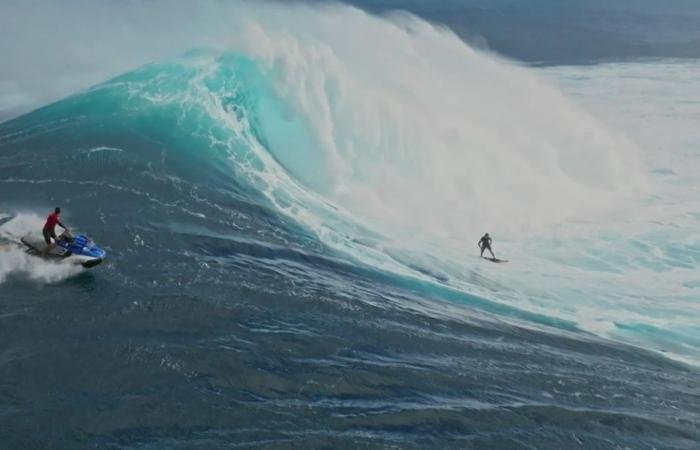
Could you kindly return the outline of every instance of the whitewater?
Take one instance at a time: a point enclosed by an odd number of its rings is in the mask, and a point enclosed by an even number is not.
[[[700,362],[697,159],[700,79],[697,62],[658,61],[533,69],[471,46],[446,29],[401,12],[379,17],[342,5],[204,2],[194,10],[186,2],[129,4],[42,3],[41,16],[20,2],[8,5],[0,26],[26,38],[22,46],[0,48],[3,59],[28,62],[4,66],[0,75],[0,113],[19,116],[0,125],[0,284],[8,330],[17,329],[16,318],[38,316],[40,342],[30,363],[39,368],[59,359],[60,379],[88,383],[47,409],[46,421],[60,405],[87,423],[73,444],[113,447],[292,443],[300,426],[314,448],[339,430],[338,447],[359,445],[441,447],[446,432],[454,447],[553,448],[587,441],[585,448],[691,448],[698,431],[696,368]],[[32,259],[12,244],[24,229],[41,227],[42,215],[56,204],[67,210],[66,221],[88,229],[113,257],[104,268],[88,272]],[[116,405],[112,426],[89,416],[80,394]],[[511,262],[497,265],[478,258],[477,240],[485,231],[493,235],[495,254]],[[142,397],[167,402],[143,429],[138,429]],[[9,380],[21,373],[22,342],[9,351],[3,373]],[[68,361],[80,348],[91,370],[78,373]],[[178,418],[181,394],[200,414]],[[256,415],[272,419],[276,434],[268,441]],[[104,347],[102,360],[71,335]],[[216,410],[225,410],[221,427],[210,428]],[[93,374],[120,373],[93,385]],[[185,422],[192,436],[168,428]],[[61,434],[49,432],[34,443],[50,442]],[[26,432],[20,413],[10,424]],[[130,395],[114,394],[126,379]],[[69,318],[71,332],[52,316]],[[28,32],[39,23],[45,26],[41,35]],[[22,393],[36,390],[16,380]],[[552,428],[535,426],[544,416]],[[485,434],[464,431],[496,427]],[[376,426],[363,421],[376,414]]]

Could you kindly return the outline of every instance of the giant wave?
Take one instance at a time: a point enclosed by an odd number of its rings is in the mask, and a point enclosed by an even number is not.
[[[0,185],[9,200],[3,207],[15,212],[62,204],[74,222],[87,229],[116,256],[101,274],[80,279],[65,273],[79,299],[100,291],[115,304],[107,310],[146,321],[139,334],[162,329],[169,350],[161,351],[147,343],[122,349],[131,361],[146,361],[149,353],[158,354],[160,365],[197,392],[235,391],[226,373],[241,373],[251,398],[237,398],[241,403],[260,402],[270,411],[294,409],[294,403],[276,383],[295,385],[312,366],[329,368],[307,400],[323,408],[372,410],[387,420],[375,437],[408,443],[411,434],[391,438],[391,415],[409,428],[423,420],[403,415],[411,401],[418,410],[465,404],[452,380],[421,393],[422,370],[438,366],[447,374],[466,373],[462,363],[450,360],[467,348],[482,356],[472,357],[477,377],[496,377],[495,386],[467,401],[470,411],[531,408],[551,401],[571,416],[557,422],[555,436],[576,443],[578,432],[605,449],[606,429],[576,429],[574,399],[582,395],[597,405],[592,424],[638,407],[646,416],[624,416],[633,426],[648,427],[648,435],[625,434],[628,445],[674,438],[680,447],[692,441],[691,424],[674,425],[670,408],[656,417],[654,398],[633,400],[668,371],[681,382],[693,373],[663,358],[597,337],[603,335],[696,361],[691,327],[675,338],[667,333],[678,321],[660,321],[635,305],[637,287],[619,274],[638,267],[620,256],[616,266],[590,256],[587,249],[611,240],[648,197],[650,182],[640,151],[630,140],[608,128],[530,70],[468,46],[448,31],[403,14],[380,19],[353,8],[212,3],[204,6],[202,16],[186,17],[177,3],[170,18],[176,28],[190,18],[200,36],[185,45],[181,37],[157,49],[158,59],[0,125]],[[536,380],[509,380],[524,386],[507,395],[509,361],[541,375],[553,364],[570,387],[543,386]],[[381,385],[384,366],[408,370],[407,386],[393,385],[402,407],[363,397]],[[223,370],[193,357],[189,343],[201,333],[206,351],[229,349],[248,355]],[[474,257],[478,235],[487,230],[497,237],[497,250],[514,260],[508,266],[492,267]],[[14,271],[3,266],[3,287],[23,298],[25,265]],[[355,364],[370,374],[334,393],[329,383]],[[523,430],[510,430],[474,442],[516,442]],[[15,213],[2,231],[22,223],[41,226],[36,216]],[[625,387],[623,368],[653,381]],[[278,334],[297,342],[291,361],[282,352]],[[675,404],[688,407],[674,387],[661,389]],[[340,335],[332,353],[323,351],[334,329]],[[263,348],[262,361],[248,353],[247,344]],[[532,442],[547,443],[551,435],[536,431]],[[511,421],[510,411],[499,411],[495,423]],[[216,315],[238,322],[234,333]],[[270,377],[257,384],[255,366]],[[165,322],[143,318],[154,309]],[[244,435],[253,443],[260,439],[259,430]],[[619,315],[633,316],[635,325],[625,325]],[[362,424],[349,435],[358,437],[367,430]],[[644,249],[620,238],[636,254]],[[631,402],[615,407],[619,395]],[[115,331],[126,325],[116,318]]]

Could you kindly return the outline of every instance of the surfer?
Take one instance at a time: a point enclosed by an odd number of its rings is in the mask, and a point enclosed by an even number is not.
[[[64,230],[68,231],[68,229],[65,225],[60,222],[60,215],[61,209],[58,207],[56,207],[53,213],[49,214],[46,221],[42,231],[46,245],[42,253],[43,256],[46,256],[51,249],[56,245],[52,243],[51,238],[53,238],[55,242],[57,239],[55,231],[56,224],[57,225],[61,226]]]
[[[496,258],[491,248],[491,244],[492,240],[487,232],[478,242],[478,245],[481,251],[481,252],[480,256],[483,257],[484,251],[487,250],[491,253],[493,259],[495,260]]]

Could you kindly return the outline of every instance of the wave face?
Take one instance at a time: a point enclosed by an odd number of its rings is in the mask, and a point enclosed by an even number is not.
[[[80,274],[29,258],[12,246],[0,255],[4,342],[9,343],[0,378],[11,410],[2,420],[12,447],[126,448],[259,446],[449,448],[692,448],[699,439],[697,368],[658,355],[659,350],[692,364],[698,357],[697,330],[648,295],[639,295],[642,275],[657,268],[658,280],[670,281],[652,256],[637,262],[652,237],[642,229],[630,239],[620,230],[648,219],[635,216],[641,204],[660,204],[649,192],[659,181],[635,143],[611,131],[533,72],[472,49],[451,34],[406,15],[380,19],[346,7],[240,5],[242,19],[209,4],[218,13],[213,28],[229,19],[237,25],[219,40],[125,73],[72,96],[0,125],[0,184],[3,194],[0,234],[9,242],[27,229],[40,227],[43,211],[61,204],[68,224],[87,232],[110,252],[105,267]],[[508,265],[490,265],[470,255],[485,228],[498,238],[496,250],[512,260]],[[689,306],[682,293],[673,304]]]

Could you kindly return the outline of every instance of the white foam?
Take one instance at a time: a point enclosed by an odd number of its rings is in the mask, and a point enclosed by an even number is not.
[[[271,151],[300,179],[346,209],[395,234],[401,230],[451,238],[470,237],[485,230],[518,237],[564,220],[589,220],[624,205],[637,188],[645,186],[645,173],[635,146],[623,136],[608,129],[531,71],[469,47],[454,35],[406,14],[385,20],[351,9],[340,8],[320,11],[311,10],[293,20],[279,14],[250,18],[235,48],[261,62],[276,83],[277,93],[289,109],[290,120],[301,120],[312,136],[311,148],[290,148],[288,139],[273,141]]]
[[[55,262],[43,259],[27,254],[18,239],[30,230],[40,230],[43,222],[39,216],[33,213],[19,213],[0,227],[0,240],[4,241],[0,250],[0,285],[12,277],[23,278],[34,282],[45,283],[53,283],[61,281],[76,275],[83,271],[82,267],[68,262]]]
[[[119,152],[119,153],[123,152],[123,149],[113,147],[103,146],[98,146],[100,147],[95,147],[88,150],[87,153],[90,154],[98,153],[103,152]]]
[[[469,47],[452,33],[404,13],[383,19],[344,5],[285,4],[261,2],[192,2],[158,0],[135,5],[69,0],[58,5],[49,1],[3,5],[0,27],[24,43],[19,49],[8,45],[0,56],[6,64],[8,83],[37,99],[53,99],[147,62],[171,57],[200,46],[243,54],[257,61],[272,79],[289,119],[301,122],[309,132],[309,144],[299,148],[270,132],[271,150],[297,178],[343,208],[394,233],[403,230],[454,239],[471,244],[471,235],[486,231],[519,236],[571,218],[584,219],[627,203],[625,199],[646,182],[634,146],[573,104],[532,71]],[[34,33],[35,23],[43,23],[42,33]],[[206,63],[200,76],[208,76]]]

